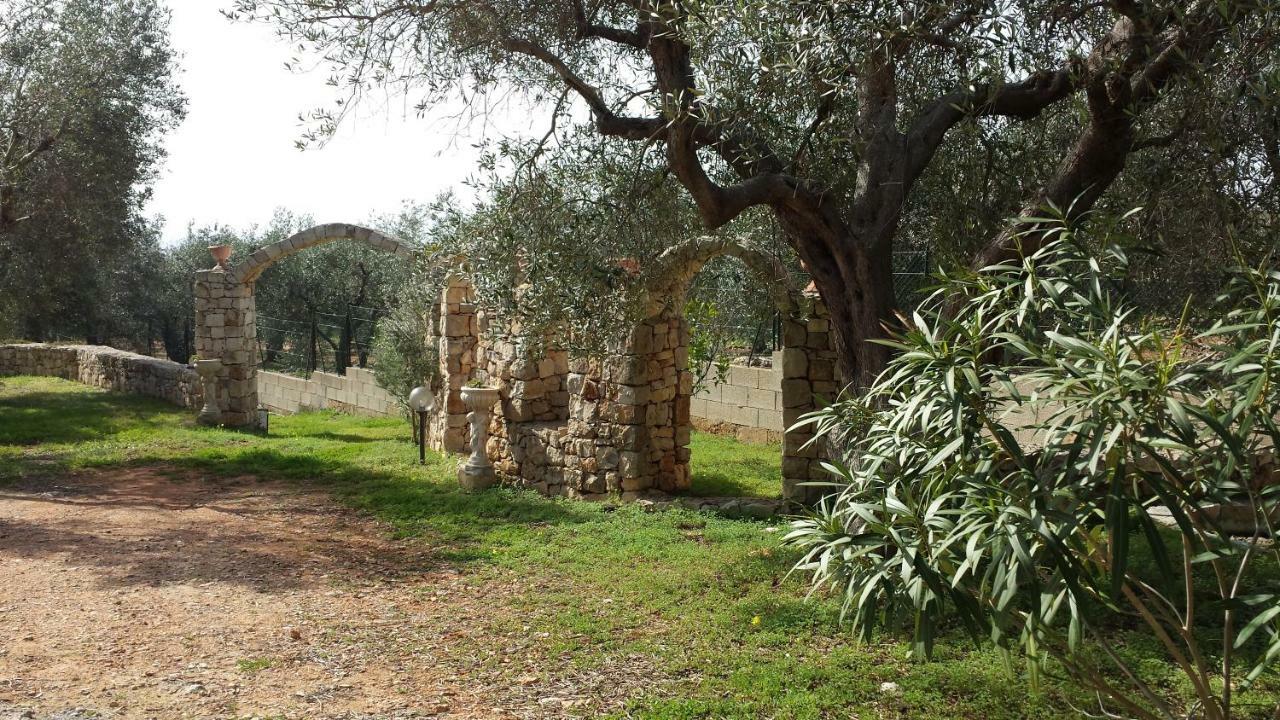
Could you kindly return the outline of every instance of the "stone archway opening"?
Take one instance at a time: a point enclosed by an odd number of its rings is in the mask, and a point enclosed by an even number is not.
[[[353,241],[410,260],[417,254],[408,244],[373,229],[351,224],[337,223],[315,226],[257,250],[236,264],[222,263],[212,269],[196,271],[194,283],[196,355],[203,360],[219,360],[220,366],[212,383],[216,388],[216,408],[208,421],[231,427],[253,427],[256,423],[259,404],[257,381],[258,364],[255,283],[263,271],[280,260],[316,246],[337,241]]]
[[[781,416],[782,454],[780,492],[785,501],[808,505],[816,503],[827,491],[807,483],[829,480],[821,466],[826,454],[809,427],[795,427],[803,414],[818,409],[823,399],[834,399],[840,388],[834,343],[825,306],[815,292],[802,291],[792,286],[788,271],[776,259],[742,245],[733,238],[706,237],[688,241],[659,256],[650,288],[648,317],[637,330],[638,336],[648,336],[647,327],[665,328],[669,347],[632,345],[637,358],[645,358],[647,393],[657,407],[651,411],[649,456],[658,464],[659,489],[666,491],[687,491],[691,484],[693,376],[688,365],[689,328],[683,312],[684,299],[696,274],[715,257],[732,256],[743,262],[762,281],[781,319],[779,362],[767,374],[777,385],[775,412]]]

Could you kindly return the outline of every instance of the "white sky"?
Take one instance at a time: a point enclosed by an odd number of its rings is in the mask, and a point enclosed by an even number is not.
[[[189,102],[187,120],[164,140],[169,154],[146,213],[165,216],[164,241],[169,244],[184,238],[189,221],[199,225],[217,223],[239,228],[266,223],[277,206],[314,216],[317,222],[361,222],[374,213],[395,211],[405,199],[428,201],[450,186],[469,198],[461,182],[473,174],[478,136],[458,136],[448,108],[434,111],[426,118],[417,118],[411,103],[398,99],[394,108],[363,107],[325,147],[299,151],[293,144],[303,134],[298,114],[330,103],[336,91],[327,85],[325,68],[304,74],[293,73],[282,66],[292,55],[291,48],[274,37],[269,26],[230,23],[217,12],[230,0],[167,0],[172,12],[171,41],[183,56],[180,80]]]

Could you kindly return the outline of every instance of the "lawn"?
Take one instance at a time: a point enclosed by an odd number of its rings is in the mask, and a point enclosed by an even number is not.
[[[693,431],[690,444],[692,484],[691,493],[698,496],[742,496],[774,498],[781,496],[781,469],[782,447],[779,443],[752,444],[742,442],[734,438],[703,432]]]
[[[617,718],[1061,718],[1088,701],[1082,690],[1051,680],[1032,693],[1018,664],[955,633],[939,642],[933,662],[912,662],[901,637],[881,637],[860,646],[840,624],[838,603],[821,596],[807,599],[803,578],[787,574],[795,556],[778,545],[783,523],[734,520],[681,510],[646,512],[638,506],[547,499],[528,492],[504,489],[473,495],[460,492],[453,477],[454,459],[434,456],[419,467],[406,424],[394,419],[362,419],[322,413],[273,418],[271,436],[195,426],[192,413],[152,401],[45,378],[0,378],[0,483],[38,475],[63,475],[87,469],[145,465],[320,485],[338,498],[389,523],[397,535],[421,539],[446,562],[480,582],[493,578],[516,579],[521,590],[492,600],[508,609],[485,632],[496,639],[517,630],[544,632],[550,657],[573,667],[609,669],[628,663],[653,669]],[[741,470],[778,462],[776,448],[757,448],[699,435],[693,453],[700,489],[768,492],[764,472],[743,478]],[[1116,626],[1117,645],[1176,698],[1182,683],[1148,635]],[[1266,717],[1278,683],[1270,676],[1242,699],[1241,717]]]

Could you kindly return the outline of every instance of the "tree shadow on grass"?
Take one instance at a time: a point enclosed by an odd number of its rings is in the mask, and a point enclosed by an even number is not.
[[[230,481],[287,481],[298,491],[322,490],[390,525],[376,529],[380,535],[420,536],[419,546],[431,549],[427,566],[493,562],[485,542],[515,526],[573,524],[598,519],[599,509],[516,490],[496,489],[481,493],[466,493],[453,481],[452,467],[456,459],[430,454],[428,466],[420,466],[406,454],[403,464],[345,460],[308,449],[291,445],[306,439],[332,440],[327,432],[295,433],[278,438],[223,431],[224,439],[177,454],[135,454],[123,461],[88,462],[93,472],[80,476],[40,455],[13,457],[19,481],[0,492],[0,503],[24,501],[78,506],[78,510],[98,508],[180,512],[189,508],[187,500],[173,500],[170,485],[186,485],[205,489],[198,506],[242,515],[256,511],[237,505],[233,510],[220,496]],[[239,557],[256,566],[270,565],[270,554],[260,556],[251,538],[235,539],[230,550],[204,540],[198,527],[174,533],[190,533],[190,541],[166,556],[173,566],[171,574],[161,570],[162,558],[140,560],[112,538],[94,533],[92,527],[37,528],[19,517],[17,523],[27,523],[22,532],[0,541],[0,556],[26,553],[73,553],[110,566],[141,562],[148,568],[141,576],[168,581],[179,577],[222,578],[259,587],[275,582],[266,577],[239,579],[235,565],[222,560]],[[116,398],[88,394],[68,399],[54,395],[51,413],[82,410],[86,405],[109,415],[116,410]],[[157,481],[145,487],[131,486],[127,492],[113,492],[109,486],[114,473],[148,471]],[[107,440],[119,429],[138,427],[137,417],[132,423],[103,423],[83,432],[94,440]],[[354,572],[354,565],[338,561],[334,573]],[[327,548],[336,560],[343,556],[343,547]],[[292,507],[290,513],[306,514],[307,507]],[[76,432],[63,433],[62,441],[77,437]],[[98,477],[106,477],[104,486],[93,487]],[[192,552],[203,559],[192,568]],[[15,536],[29,538],[15,546]]]
[[[692,470],[691,489],[683,494],[699,497],[751,497],[772,498],[781,496],[781,477],[778,480],[779,487],[777,491],[762,491],[758,484],[743,479],[743,475],[697,465],[695,457],[695,464]]]

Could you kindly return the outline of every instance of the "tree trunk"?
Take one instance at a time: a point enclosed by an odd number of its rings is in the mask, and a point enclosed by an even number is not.
[[[866,390],[883,370],[891,357],[890,349],[872,341],[886,337],[886,327],[895,324],[896,303],[892,265],[892,235],[896,228],[883,224],[879,233],[858,235],[839,222],[817,215],[787,212],[778,214],[789,241],[804,261],[818,291],[830,314],[830,330],[834,333],[833,346],[837,353],[841,382],[857,394]]]

